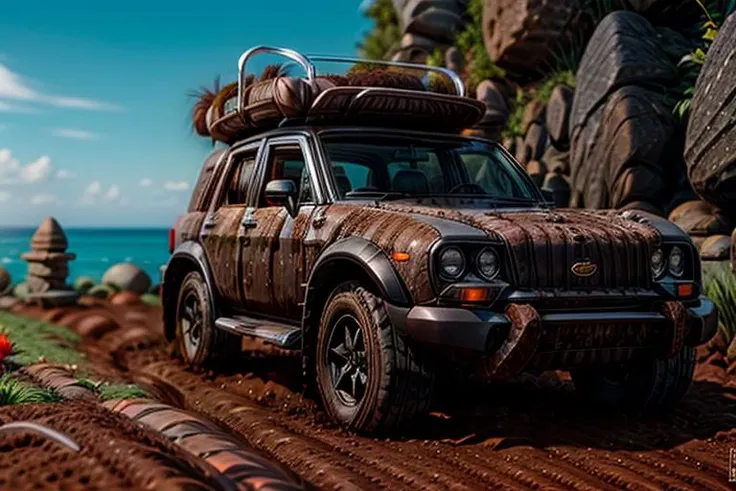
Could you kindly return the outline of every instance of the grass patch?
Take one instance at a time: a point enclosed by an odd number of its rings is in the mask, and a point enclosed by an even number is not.
[[[81,364],[85,361],[84,356],[75,349],[80,337],[66,328],[48,323],[16,316],[2,311],[0,315],[0,331],[7,335],[18,353],[11,356],[9,361],[22,365],[28,365],[36,362],[42,357],[49,362],[60,364]]]
[[[105,401],[113,399],[124,399],[145,398],[149,396],[145,391],[136,385],[132,384],[112,384],[105,382],[96,382],[89,379],[81,379],[76,383],[92,391],[98,396],[100,400]]]
[[[0,376],[0,406],[27,403],[47,403],[60,402],[61,398],[58,394],[49,389],[37,387],[26,383],[19,380],[9,373]]]
[[[727,335],[729,341],[733,339],[736,334],[736,274],[732,273],[727,265],[704,275],[704,292],[716,305],[719,311],[719,321],[720,327]]]
[[[466,81],[470,94],[474,92],[479,83],[488,79],[505,78],[505,71],[494,63],[490,58],[484,43],[482,23],[483,13],[483,0],[470,0],[467,9],[468,22],[463,30],[456,36],[455,45],[461,53],[470,53],[471,61]]]

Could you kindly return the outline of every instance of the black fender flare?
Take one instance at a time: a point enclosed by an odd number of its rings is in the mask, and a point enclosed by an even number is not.
[[[411,301],[411,296],[403,282],[394,268],[387,254],[374,243],[366,239],[358,237],[349,237],[338,241],[327,247],[322,253],[312,269],[307,285],[308,292],[317,287],[321,279],[321,275],[336,261],[348,261],[360,267],[371,279],[378,288],[381,295],[386,301],[396,305],[409,305]]]
[[[178,270],[185,264],[188,269],[199,271],[202,275],[209,292],[210,311],[216,316],[216,306],[215,297],[217,292],[204,248],[198,243],[194,241],[186,241],[179,245],[172,254],[166,266],[161,285],[161,294],[163,309],[165,335],[168,340],[174,339],[175,318],[171,309],[176,307],[172,299],[178,297],[178,289],[181,284],[172,284]]]

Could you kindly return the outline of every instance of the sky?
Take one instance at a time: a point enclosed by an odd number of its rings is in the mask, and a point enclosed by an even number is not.
[[[356,0],[250,0],[209,2],[134,0],[120,2],[37,0],[33,2],[4,2],[0,7],[0,226],[33,226],[51,214],[64,226],[135,226],[168,227],[185,210],[193,183],[206,156],[212,149],[211,142],[194,134],[191,125],[192,91],[208,85],[219,75],[224,83],[236,80],[238,55],[253,45],[287,46],[306,53],[356,56],[358,42],[372,25],[361,13],[361,2]]]

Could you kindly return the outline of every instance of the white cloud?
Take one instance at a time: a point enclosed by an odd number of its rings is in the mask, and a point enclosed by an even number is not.
[[[51,169],[51,158],[45,155],[39,158],[22,169],[21,173],[21,177],[24,181],[31,182],[38,182],[47,179]]]
[[[8,99],[13,100],[39,103],[51,105],[56,107],[108,111],[121,110],[120,106],[106,102],[90,99],[75,97],[50,95],[41,93],[33,89],[26,84],[21,76],[13,72],[5,65],[0,62],[0,111],[15,111],[20,107],[3,101]]]
[[[74,179],[76,176],[69,171],[64,169],[59,169],[54,177],[58,180],[67,180]]]
[[[33,205],[43,205],[55,202],[57,200],[55,196],[50,194],[35,194],[30,199],[30,203]]]
[[[188,183],[185,181],[166,181],[164,184],[164,189],[171,191],[184,191],[188,189]]]
[[[3,191],[0,191],[0,202],[4,202],[9,201],[12,196],[11,193]]]
[[[85,191],[86,196],[87,195],[96,196],[100,194],[101,192],[101,183],[98,181],[93,181],[93,182],[89,184]]]
[[[109,201],[112,201],[116,199],[120,196],[120,191],[118,186],[116,185],[115,185],[110,186],[110,187],[105,195],[105,199]]]
[[[71,139],[82,140],[93,140],[98,138],[97,134],[87,131],[83,130],[66,128],[59,128],[51,130],[51,134],[54,136]]]
[[[153,181],[149,178],[144,178],[140,180],[139,185],[141,187],[149,187],[153,185]]]
[[[32,109],[24,106],[8,103],[0,99],[0,113],[23,113],[36,112]]]
[[[25,166],[21,166],[20,162],[14,157],[9,149],[0,149],[0,184],[5,184],[30,183],[42,181],[47,179],[51,172],[51,160],[49,156],[44,155]]]

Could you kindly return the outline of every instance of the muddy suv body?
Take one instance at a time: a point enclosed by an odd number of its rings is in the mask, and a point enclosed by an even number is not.
[[[713,337],[718,322],[715,307],[702,293],[699,257],[689,237],[669,221],[638,211],[553,210],[522,168],[496,143],[445,132],[416,131],[395,127],[311,124],[286,125],[245,138],[211,154],[203,167],[186,214],[177,221],[173,233],[173,253],[163,275],[165,331],[188,363],[199,364],[232,354],[256,341],[301,353],[306,384],[314,387],[330,417],[354,431],[393,430],[427,409],[437,370],[449,373],[451,367],[486,380],[505,379],[527,370],[570,369],[577,389],[594,401],[657,411],[673,407],[687,390],[694,366],[694,347]]]

